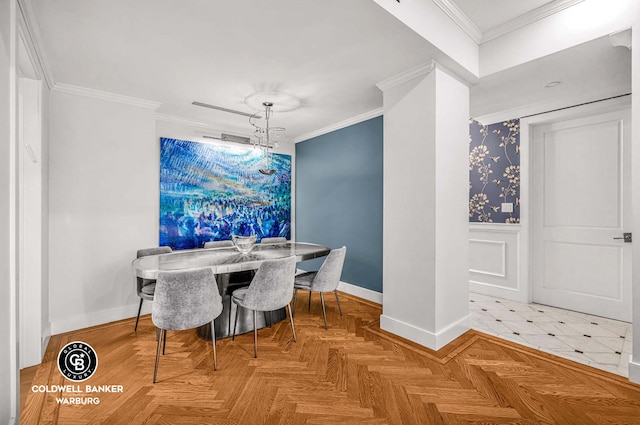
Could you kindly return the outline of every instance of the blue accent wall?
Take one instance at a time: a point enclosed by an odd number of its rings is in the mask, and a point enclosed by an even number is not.
[[[296,144],[296,210],[295,214],[296,232],[296,241],[320,243],[331,248],[347,247],[347,254],[341,280],[345,282],[382,293],[382,237],[383,215],[383,118],[381,116],[341,129]],[[323,259],[300,263],[298,267],[305,270],[317,270]]]

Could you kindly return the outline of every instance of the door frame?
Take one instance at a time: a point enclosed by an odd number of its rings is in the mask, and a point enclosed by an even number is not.
[[[529,266],[533,264],[533,241],[531,237],[533,228],[532,188],[531,184],[533,176],[531,150],[533,127],[550,124],[555,122],[581,118],[631,108],[631,95],[599,102],[541,114],[521,119],[520,123],[521,129],[521,185],[521,199],[525,201],[521,205],[521,221],[523,225],[522,236],[521,257],[522,265],[525,269],[526,278],[523,283],[523,288],[527,293],[527,299],[530,304],[533,299],[533,271]]]

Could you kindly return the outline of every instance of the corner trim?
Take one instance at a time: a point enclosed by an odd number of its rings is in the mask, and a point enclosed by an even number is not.
[[[360,298],[382,305],[383,303],[383,293],[382,293],[358,286],[341,281],[340,281],[337,289],[342,292],[359,297]]]
[[[63,83],[56,83],[52,90],[58,92],[75,95],[88,97],[100,100],[104,100],[153,110],[158,109],[161,105],[161,103],[138,98],[117,94],[82,87]]]
[[[636,383],[640,384],[640,363],[635,363],[632,359],[630,355],[629,366],[628,377],[630,381]]]
[[[42,73],[46,85],[51,90],[56,84],[54,76],[50,68],[44,51],[42,47],[43,43],[39,28],[32,9],[31,2],[23,0],[18,0],[17,4],[23,24],[22,33],[26,42],[30,50],[29,54],[33,56],[31,59],[35,59]]]
[[[419,65],[401,73],[384,80],[376,84],[376,85],[380,90],[385,91],[400,84],[404,83],[418,77],[429,74],[436,68],[437,62],[432,60],[424,64]]]
[[[308,140],[312,138],[320,136],[356,124],[383,115],[383,108],[378,108],[373,110],[347,119],[311,132],[296,137],[293,141],[295,143]]]
[[[380,317],[380,328],[392,333],[436,351],[442,348],[466,332],[470,329],[470,316],[467,315],[438,332],[433,333],[401,321],[382,314]]]

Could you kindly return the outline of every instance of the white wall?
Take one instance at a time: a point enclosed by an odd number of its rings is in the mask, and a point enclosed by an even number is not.
[[[137,248],[158,245],[158,217],[159,143],[155,136],[155,111],[147,108],[61,92],[53,90],[50,99],[50,191],[49,195],[50,307],[51,332],[55,334],[133,316],[137,313],[138,298],[135,291],[135,280],[131,272],[130,263],[135,257]]]
[[[200,141],[207,129],[201,126],[158,119],[152,108],[94,98],[78,94],[72,94],[54,89],[50,96],[50,120],[49,243],[50,317],[52,334],[59,333],[135,316],[139,300],[135,291],[135,278],[129,267],[139,248],[158,246],[159,224],[159,137],[168,137]],[[295,146],[283,142],[277,152],[295,155]],[[150,312],[151,303],[144,303],[143,314]]]

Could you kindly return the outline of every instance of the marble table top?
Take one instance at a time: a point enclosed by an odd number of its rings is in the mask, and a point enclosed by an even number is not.
[[[264,260],[274,259],[295,256],[298,262],[328,255],[330,251],[328,247],[317,244],[294,242],[271,244],[256,244],[248,254],[242,254],[234,247],[215,248],[175,251],[171,253],[148,256],[135,259],[132,263],[132,271],[138,277],[149,279],[156,279],[159,271],[180,270],[194,268],[211,267],[215,274],[231,273],[240,271],[257,269]]]

